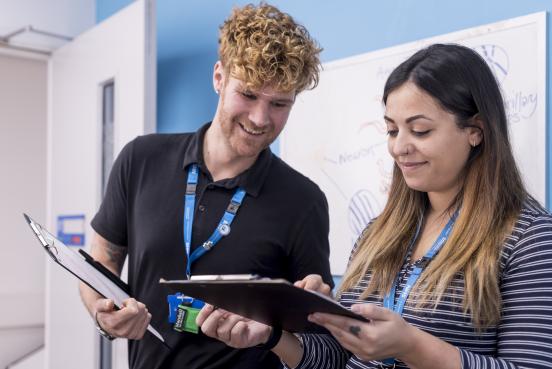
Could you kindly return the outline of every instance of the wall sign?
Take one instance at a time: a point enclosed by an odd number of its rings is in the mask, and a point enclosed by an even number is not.
[[[57,217],[57,238],[61,241],[68,246],[85,246],[85,215],[61,215]]]

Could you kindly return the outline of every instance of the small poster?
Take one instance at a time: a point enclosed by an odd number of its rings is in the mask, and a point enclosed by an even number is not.
[[[81,215],[61,215],[57,217],[57,238],[61,241],[68,246],[85,246],[85,215],[83,214]]]

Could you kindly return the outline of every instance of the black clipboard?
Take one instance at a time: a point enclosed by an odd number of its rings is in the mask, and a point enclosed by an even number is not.
[[[183,280],[160,280],[160,284],[169,287],[172,291],[180,292],[226,310],[269,325],[281,328],[292,333],[328,333],[325,328],[308,321],[308,315],[315,312],[330,313],[349,317],[366,322],[365,318],[348,310],[330,298],[319,293],[298,288],[285,279],[272,279],[260,278],[251,280],[239,278],[229,279],[219,275],[218,278]]]
[[[78,253],[67,246],[38,223],[27,215],[23,214],[27,223],[43,247],[54,262],[87,285],[102,296],[113,300],[116,308],[122,307],[122,302],[130,297],[130,287],[123,281],[82,249]],[[150,324],[147,328],[149,332],[162,342],[164,346],[170,349],[161,334]]]
[[[91,265],[103,275],[115,284],[119,288],[130,296],[131,292],[130,291],[130,287],[122,280],[108,269],[101,263],[95,260],[92,256],[82,249],[79,249],[78,252],[84,257],[86,262],[87,262]],[[93,289],[95,287],[89,286]]]

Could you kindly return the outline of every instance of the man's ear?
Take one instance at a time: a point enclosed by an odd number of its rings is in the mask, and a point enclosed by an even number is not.
[[[225,73],[224,68],[221,61],[220,60],[215,63],[213,71],[213,87],[216,93],[219,94],[222,89],[223,89],[225,77]]]
[[[471,120],[470,124],[467,128],[469,133],[469,142],[472,147],[478,146],[483,140],[483,128],[485,123],[478,113]]]

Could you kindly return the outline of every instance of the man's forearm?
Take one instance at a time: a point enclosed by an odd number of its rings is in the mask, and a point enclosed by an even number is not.
[[[116,275],[119,276],[126,257],[126,248],[114,244],[97,234],[94,234],[90,253],[92,257]],[[103,297],[84,283],[80,282],[79,289],[81,298],[85,306],[92,316],[95,314],[94,305],[96,301]]]
[[[80,282],[79,286],[79,290],[81,298],[86,308],[89,312],[91,316],[94,316],[94,305],[95,301],[103,297],[95,291],[84,283]]]

